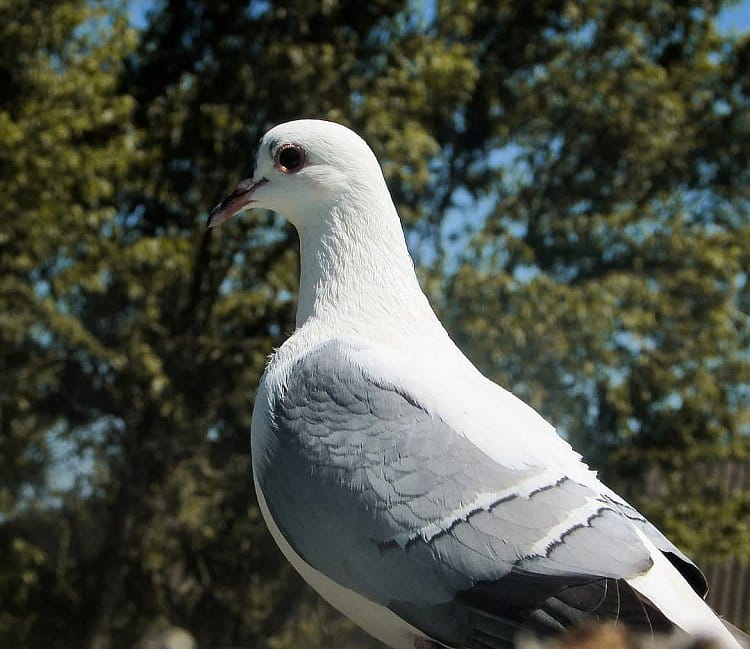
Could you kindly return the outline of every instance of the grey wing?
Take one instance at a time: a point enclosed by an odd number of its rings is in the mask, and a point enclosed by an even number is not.
[[[521,627],[545,633],[590,617],[618,617],[639,628],[667,628],[668,622],[647,602],[642,602],[623,580],[647,570],[653,561],[617,502],[547,467],[507,468],[498,463],[404,394],[369,378],[347,359],[334,341],[301,358],[292,369],[284,389],[271,397],[262,457],[253,458],[256,476],[275,522],[297,553],[315,568],[344,586],[388,607],[432,637],[452,646],[507,647]]]
[[[708,592],[708,583],[706,577],[694,562],[678,548],[639,512],[631,505],[614,492],[606,489],[604,496],[612,505],[641,530],[681,573],[691,586],[701,597],[705,597]]]

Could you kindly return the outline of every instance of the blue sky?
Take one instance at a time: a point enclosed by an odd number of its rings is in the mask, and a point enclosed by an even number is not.
[[[750,0],[743,0],[735,5],[724,9],[719,15],[717,22],[717,26],[720,31],[726,33],[743,33],[750,30]]]
[[[130,21],[133,26],[140,29],[146,25],[147,21],[146,15],[149,9],[155,4],[155,0],[129,0],[128,5],[128,9],[130,16]]]

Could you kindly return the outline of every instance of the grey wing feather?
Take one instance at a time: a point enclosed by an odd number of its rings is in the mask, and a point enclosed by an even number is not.
[[[704,597],[708,594],[708,583],[706,577],[694,562],[678,548],[639,512],[631,505],[614,492],[607,490],[605,497],[619,511],[641,529],[644,533],[678,570],[699,596]]]
[[[646,571],[652,562],[619,503],[561,474],[552,479],[542,466],[514,470],[500,465],[461,435],[417,405],[409,396],[370,379],[342,353],[341,343],[331,342],[297,360],[282,391],[271,396],[263,456],[254,458],[256,477],[277,525],[298,554],[336,582],[390,608],[433,637],[453,646],[501,647],[522,626],[551,631],[591,615],[628,617],[651,628],[659,613],[648,610],[621,579]]]

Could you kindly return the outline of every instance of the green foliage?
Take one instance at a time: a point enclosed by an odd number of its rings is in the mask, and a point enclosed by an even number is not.
[[[129,647],[152,630],[176,624],[195,633],[201,646],[316,647],[351,641],[352,629],[304,588],[268,538],[252,494],[248,452],[252,396],[268,353],[292,331],[298,267],[294,233],[275,215],[251,213],[209,234],[202,229],[208,207],[250,171],[252,148],[267,126],[302,115],[349,122],[370,141],[381,160],[432,298],[456,339],[485,372],[529,400],[576,441],[611,480],[632,485],[656,471],[662,492],[657,501],[631,488],[632,497],[689,550],[725,552],[749,559],[747,493],[705,489],[693,476],[710,462],[747,457],[750,383],[748,164],[749,42],[720,39],[712,25],[718,2],[437,2],[434,15],[419,4],[396,0],[263,3],[232,0],[157,3],[142,33],[129,29],[120,6],[109,2],[0,0],[0,83],[0,183],[0,363],[0,641],[9,647]]]
[[[668,511],[688,493],[697,501],[711,496],[688,487],[702,461],[733,456],[747,458],[750,409],[746,270],[750,261],[750,221],[748,217],[748,135],[750,107],[746,83],[748,41],[728,42],[717,36],[710,17],[719,4],[635,2],[622,9],[601,1],[584,4],[535,3],[533,10],[509,4],[507,20],[527,20],[534,27],[524,32],[522,48],[503,30],[477,16],[470,36],[485,53],[478,84],[490,113],[465,114],[479,140],[512,149],[514,175],[502,167],[485,169],[478,183],[469,182],[473,192],[496,183],[502,196],[473,234],[458,271],[446,284],[446,311],[465,346],[486,371],[527,398],[571,436],[611,481],[633,484],[656,465],[668,489],[659,508],[632,488],[632,496],[692,551],[716,551],[718,538],[739,540],[747,533],[747,511],[729,496],[717,496],[716,507],[743,515],[705,518],[699,508],[684,506],[679,526]],[[745,543],[733,546],[738,555],[750,560]],[[471,18],[458,12],[453,20],[463,25]],[[465,153],[470,165],[476,149],[472,144]]]
[[[66,523],[53,524],[59,513],[33,513],[55,499],[46,482],[54,454],[53,437],[70,438],[80,426],[89,424],[100,415],[99,404],[86,405],[75,400],[74,391],[88,392],[101,378],[99,372],[123,360],[88,328],[77,312],[87,293],[100,290],[109,252],[118,246],[116,238],[105,234],[116,212],[117,186],[135,157],[136,133],[130,122],[133,99],[118,90],[122,61],[137,41],[123,18],[104,6],[82,1],[62,1],[43,4],[0,1],[0,76],[3,92],[0,104],[0,200],[3,206],[3,227],[0,236],[0,465],[0,517],[11,522],[2,531],[0,639],[9,646],[35,646],[75,640],[76,623],[65,633],[66,618],[85,600],[94,601],[95,592],[75,593],[68,578],[66,536],[53,537]],[[86,383],[69,390],[70,367],[85,368]]]

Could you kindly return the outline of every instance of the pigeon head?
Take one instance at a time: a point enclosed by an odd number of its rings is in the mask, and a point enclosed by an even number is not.
[[[382,172],[373,152],[362,138],[348,128],[332,122],[306,119],[284,123],[269,130],[262,138],[258,146],[255,161],[254,177],[241,181],[234,191],[212,209],[209,219],[209,228],[218,225],[232,216],[249,208],[269,209],[282,215],[298,227],[315,214],[326,214],[337,203],[360,196],[372,195],[373,189],[379,194],[385,187]]]

